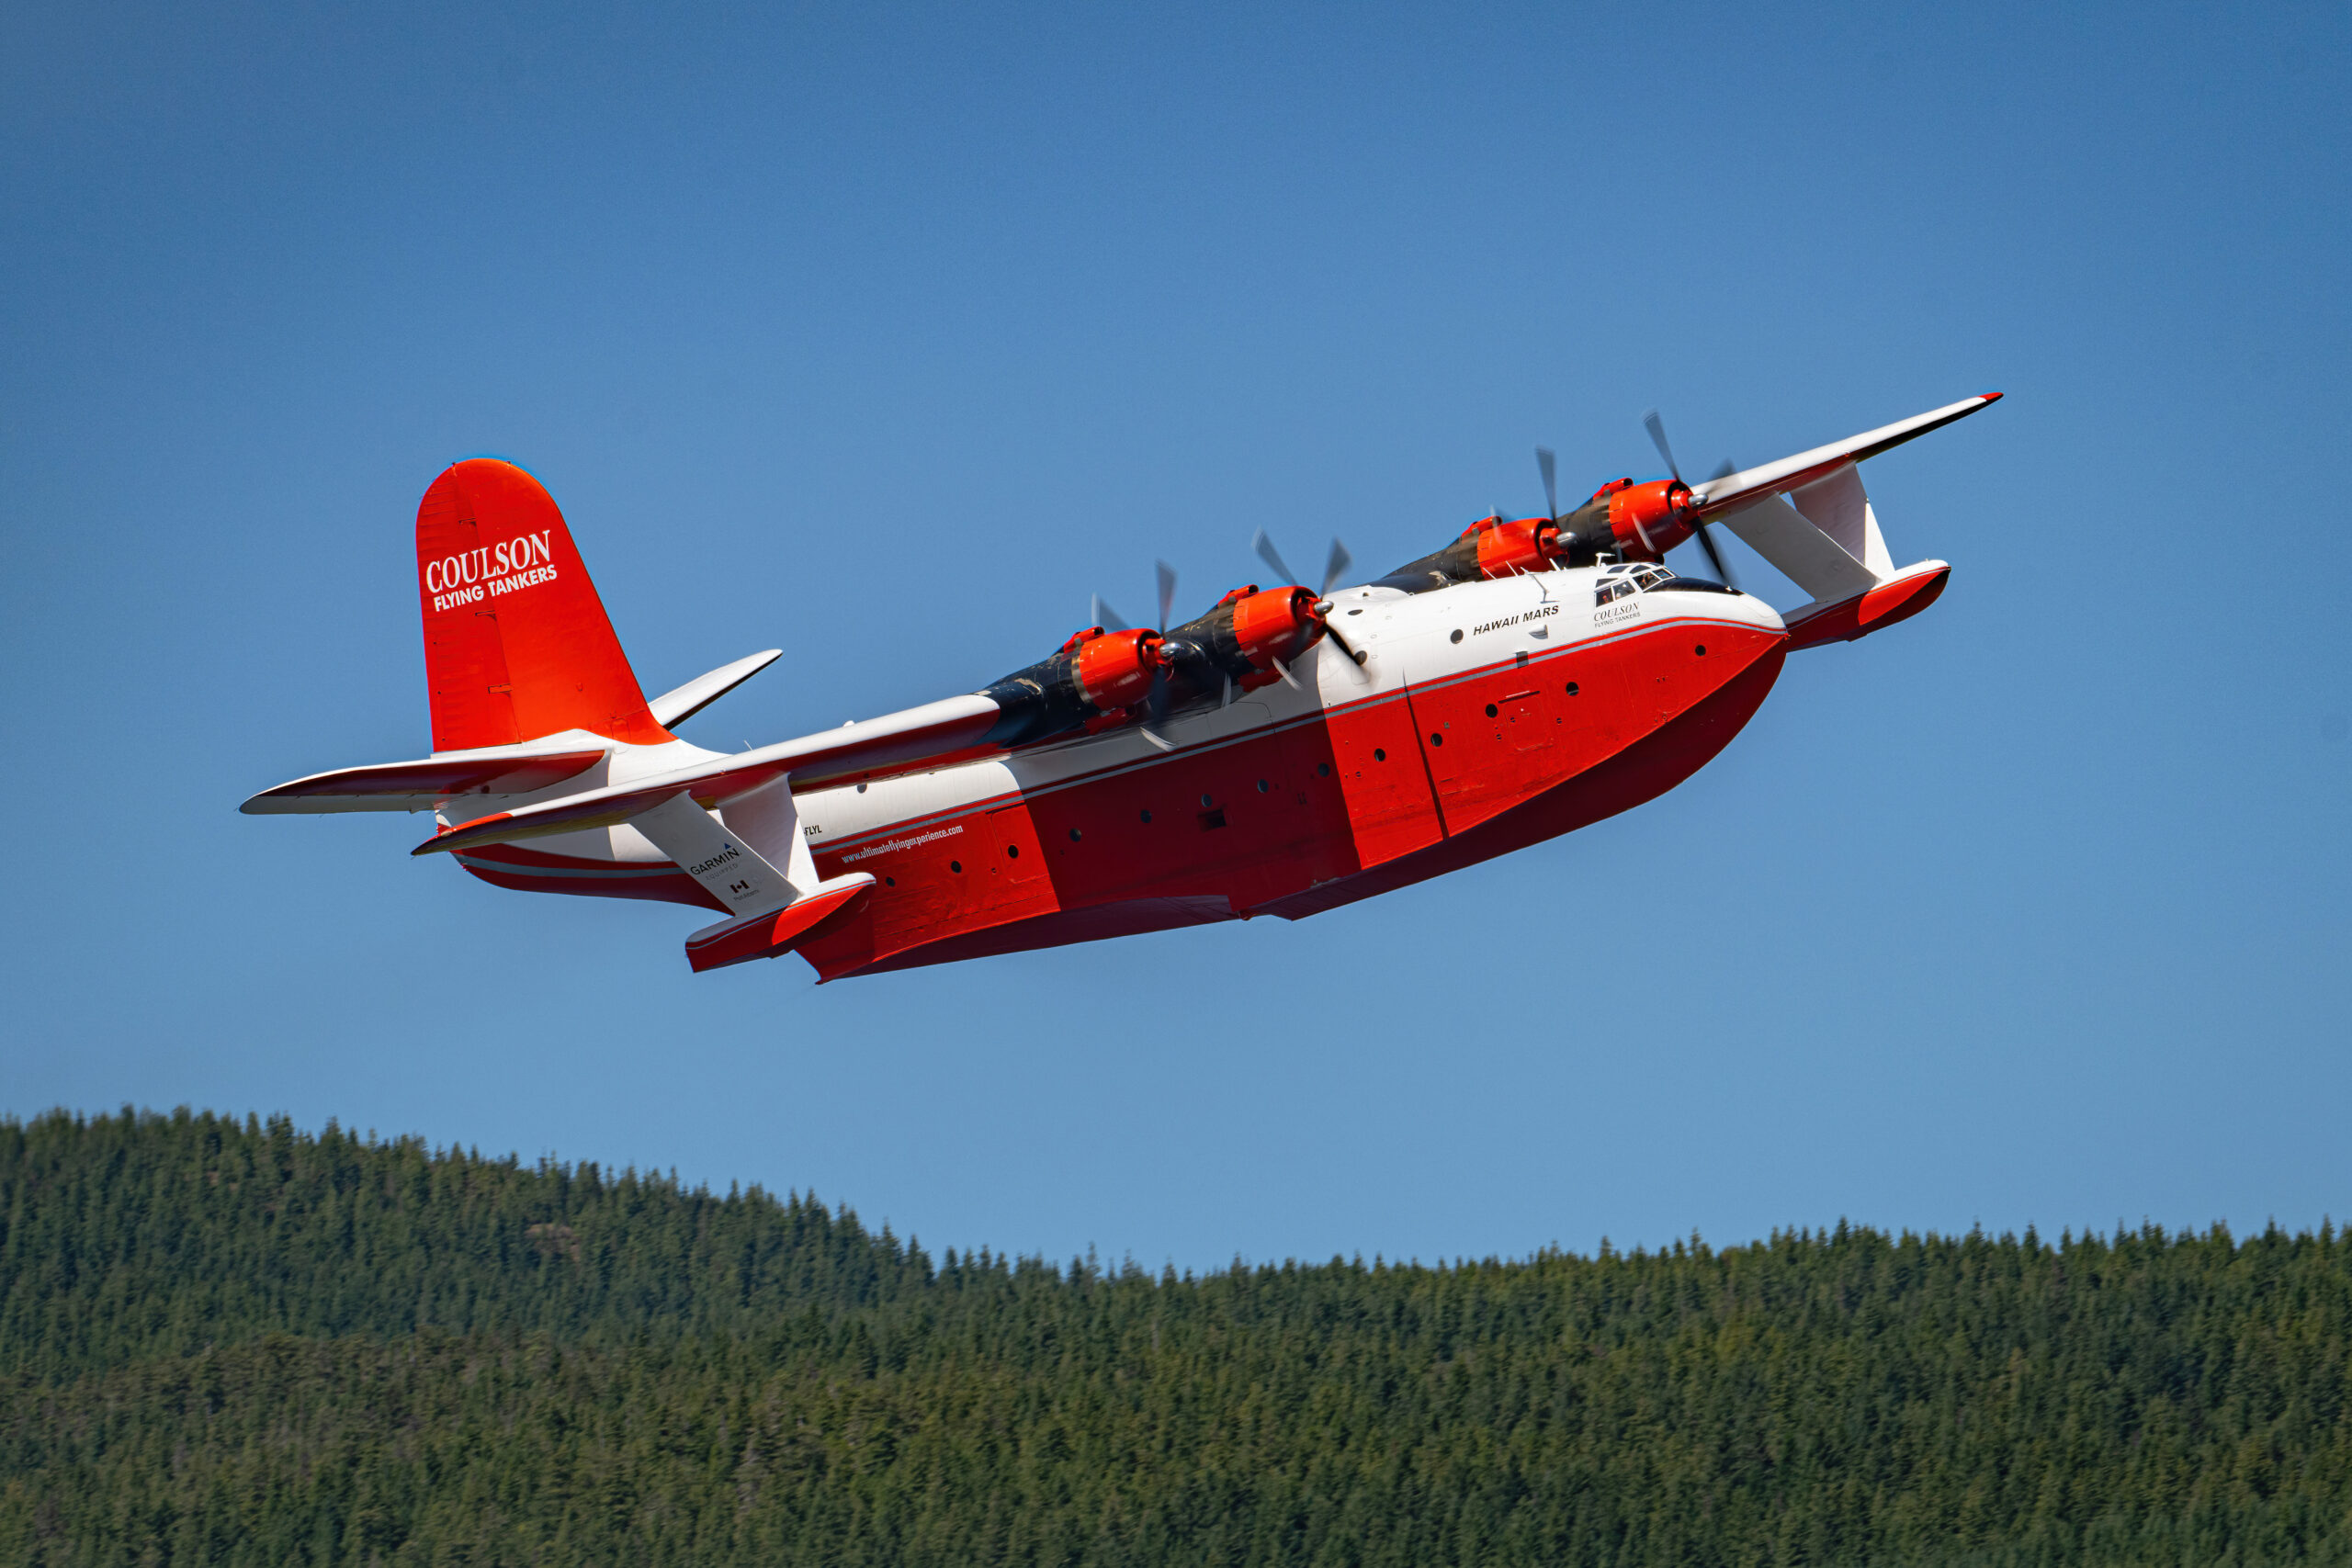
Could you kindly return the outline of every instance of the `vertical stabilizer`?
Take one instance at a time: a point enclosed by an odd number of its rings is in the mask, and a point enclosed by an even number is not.
[[[478,457],[455,464],[436,479],[420,503],[416,532],[420,597],[435,752],[513,744],[575,728],[631,743],[656,744],[673,739],[653,717],[559,510],[547,491],[525,470],[503,461]]]

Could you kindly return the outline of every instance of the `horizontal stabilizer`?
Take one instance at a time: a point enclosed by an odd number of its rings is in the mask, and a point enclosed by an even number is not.
[[[525,746],[509,746],[445,753],[427,759],[341,769],[305,777],[265,790],[242,804],[244,814],[308,814],[366,811],[428,811],[450,799],[469,795],[520,795],[548,787],[588,770],[605,758],[608,743],[579,730]]]
[[[648,705],[656,722],[670,730],[781,657],[781,649],[769,649],[737,660],[698,677],[651,700]]]
[[[459,850],[626,821],[683,792],[706,807],[724,804],[786,778],[802,784],[962,754],[980,746],[1003,712],[986,696],[969,694],[707,762],[460,824],[413,849],[414,854]]]

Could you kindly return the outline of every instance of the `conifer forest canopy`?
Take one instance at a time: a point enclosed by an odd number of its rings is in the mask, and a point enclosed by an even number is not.
[[[2256,1563],[2352,1560],[2352,1421],[2346,1420],[2352,1246],[2335,1233],[1898,1235],[1844,1226],[1742,1246],[1418,1266],[1342,1259],[1192,1275],[922,1248],[808,1196],[687,1190],[672,1180],[228,1117],[124,1113],[0,1122],[0,1562],[14,1564],[596,1564]]]

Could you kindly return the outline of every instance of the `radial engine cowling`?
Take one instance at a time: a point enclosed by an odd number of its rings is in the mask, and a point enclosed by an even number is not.
[[[1573,565],[1588,564],[1604,551],[1624,558],[1655,560],[1690,537],[1700,521],[1690,487],[1677,479],[1637,484],[1623,478],[1601,488],[1590,500],[1561,521],[1556,552]]]
[[[1452,583],[1502,578],[1546,569],[1564,553],[1561,526],[1548,516],[1510,520],[1498,514],[1474,522],[1445,547],[1400,570],[1397,575],[1418,577],[1425,571]]]
[[[1052,656],[992,682],[982,694],[998,704],[1004,716],[985,737],[989,745],[1015,746],[1079,729],[1097,729],[1119,724],[1151,695],[1154,681],[1169,664],[1162,635],[1148,628],[1111,632],[1098,625],[1075,633]]]
[[[1080,694],[1097,712],[1106,713],[1129,707],[1146,698],[1158,673],[1165,667],[1161,634],[1148,627],[1112,632],[1096,626],[1076,635],[1065,650],[1071,652],[1074,674]]]
[[[1315,594],[1302,586],[1259,591],[1252,587],[1232,599],[1232,634],[1238,652],[1254,670],[1271,672],[1274,660],[1287,664],[1303,653],[1324,630]]]
[[[1246,691],[1277,679],[1276,660],[1286,666],[1304,654],[1327,629],[1314,592],[1301,586],[1262,590],[1252,584],[1227,592],[1207,613],[1171,630],[1166,653],[1176,672],[1175,694],[1180,702],[1196,695],[1214,695],[1228,682]]]
[[[1557,551],[1558,527],[1547,517],[1506,522],[1498,518],[1475,525],[1476,561],[1479,577],[1490,580],[1544,569]]]

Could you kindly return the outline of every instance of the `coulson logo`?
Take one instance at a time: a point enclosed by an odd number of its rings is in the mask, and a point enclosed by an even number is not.
[[[555,580],[559,572],[552,563],[551,529],[428,561],[424,570],[424,586],[437,612]]]
[[[730,861],[740,858],[740,852],[732,844],[725,846],[718,854],[687,868],[688,875],[698,878]]]

